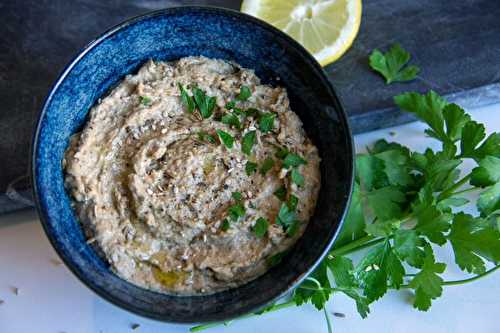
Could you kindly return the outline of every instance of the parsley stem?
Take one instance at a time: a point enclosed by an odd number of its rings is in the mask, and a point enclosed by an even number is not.
[[[260,312],[246,314],[231,320],[218,322],[209,323],[196,326],[190,328],[190,332],[198,332],[215,327],[223,325],[228,325],[232,322],[238,320],[245,319],[250,317],[257,316],[270,312],[278,311],[285,308],[291,307],[296,305],[295,301],[291,300],[293,301],[288,301],[284,303],[276,304],[270,306],[266,308]]]
[[[307,290],[316,291],[320,291],[337,292],[342,290],[338,288],[325,288],[320,286],[316,287],[311,287],[305,286],[301,284],[296,288]]]
[[[465,284],[471,282],[478,280],[494,272],[498,269],[500,268],[500,265],[496,265],[498,266],[495,266],[489,270],[485,271],[485,272],[469,278],[465,279],[448,281],[445,281],[441,284],[444,286],[448,286]],[[406,285],[401,285],[400,288],[410,288],[408,284],[404,284]]]
[[[438,198],[438,201],[441,201],[448,198],[452,196],[454,191],[461,187],[463,185],[467,183],[471,177],[471,173],[470,173],[464,177],[446,190],[442,192],[441,193]]]
[[[331,321],[328,313],[326,309],[326,307],[324,307],[323,310],[327,324],[328,329],[328,333],[333,333],[333,331]]]
[[[500,265],[498,265],[488,270],[483,273],[477,275],[470,278],[459,280],[447,281],[443,282],[442,286],[443,285],[449,286],[454,285],[459,285],[478,280],[494,272],[498,269],[500,268]]]
[[[470,192],[476,191],[480,189],[479,187],[472,187],[467,189],[466,189],[452,193],[449,197],[454,196]]]
[[[374,237],[370,235],[367,235],[338,248],[331,251],[329,255],[334,256],[338,256],[347,254],[358,250],[363,248],[369,245],[365,245],[367,244],[373,244],[370,241],[374,239]],[[385,239],[383,238],[382,238],[376,241],[381,241]]]

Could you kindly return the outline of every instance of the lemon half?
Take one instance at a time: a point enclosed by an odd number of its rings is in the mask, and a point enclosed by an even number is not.
[[[361,0],[243,0],[241,11],[261,19],[269,23],[288,34],[304,46],[315,58],[323,66],[333,62],[343,55],[351,45],[358,33],[361,20],[362,6]]]

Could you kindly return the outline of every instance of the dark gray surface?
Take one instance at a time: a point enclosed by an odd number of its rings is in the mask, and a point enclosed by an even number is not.
[[[368,0],[363,2],[363,18],[360,32],[353,46],[342,59],[326,68],[332,82],[338,91],[350,116],[353,132],[360,132],[393,125],[412,120],[409,116],[394,109],[391,100],[394,95],[407,90],[425,91],[433,89],[469,107],[500,102],[500,2],[496,0]],[[208,4],[238,9],[240,0],[177,1],[169,0],[124,0],[120,1],[84,0],[68,1],[64,0],[24,1],[0,0],[0,140],[0,194],[0,209],[1,213],[24,207],[30,202],[22,199],[28,191],[27,175],[32,124],[50,87],[66,63],[85,45],[104,30],[130,17],[168,6],[184,4]],[[368,67],[367,56],[373,48],[386,48],[396,40],[413,54],[413,62],[423,69],[415,82],[387,86]]]

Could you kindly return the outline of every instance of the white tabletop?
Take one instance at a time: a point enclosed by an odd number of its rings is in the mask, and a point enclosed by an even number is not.
[[[57,265],[57,256],[44,235],[35,212],[26,211],[0,217],[0,301],[0,333],[69,333],[160,332],[165,333],[188,332],[189,325],[165,324],[136,316],[100,299],[75,278],[64,265]],[[341,295],[335,295],[328,305],[328,311],[346,314],[344,318],[332,317],[334,332],[420,332],[487,333],[500,332],[500,274],[493,274],[479,281],[465,285],[445,287],[442,298],[435,301],[429,312],[420,312],[412,308],[410,301],[412,296],[410,291],[391,291],[381,300],[371,306],[371,313],[367,319],[361,319],[356,312],[353,302]],[[208,333],[292,332],[296,333],[327,332],[323,314],[307,305],[299,308],[293,308],[255,318],[236,322],[227,327],[211,329]],[[365,146],[380,138],[397,141],[420,151],[433,141],[423,136],[423,124],[414,123],[356,136],[357,151],[363,151]],[[486,123],[489,131],[500,131],[500,104],[470,111],[476,120]],[[466,276],[454,265],[450,249],[446,247],[437,251],[439,261],[450,263],[445,278],[450,279],[459,279]],[[131,324],[141,325],[133,331]]]

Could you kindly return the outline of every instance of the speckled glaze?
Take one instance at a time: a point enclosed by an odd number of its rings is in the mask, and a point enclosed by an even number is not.
[[[336,95],[319,65],[298,43],[269,25],[241,13],[216,8],[200,7],[180,7],[162,10],[132,19],[110,30],[91,43],[69,64],[52,89],[40,114],[33,140],[32,171],[34,193],[40,217],[46,233],[53,246],[65,263],[81,281],[105,299],[123,308],[141,315],[169,322],[199,322],[228,319],[257,309],[282,296],[301,281],[317,265],[333,242],[343,220],[350,196],[353,176],[353,150],[352,139],[345,114]],[[321,167],[322,183],[316,211],[304,235],[284,260],[261,277],[241,287],[207,296],[178,297],[165,295],[137,287],[117,277],[86,242],[80,226],[70,205],[70,200],[64,188],[61,161],[71,135],[81,129],[92,105],[127,74],[135,72],[147,59],[172,60],[191,55],[198,55],[235,61],[245,67],[254,69],[264,83],[285,86],[288,91],[292,109],[299,115],[309,136],[318,148],[322,159]]]

